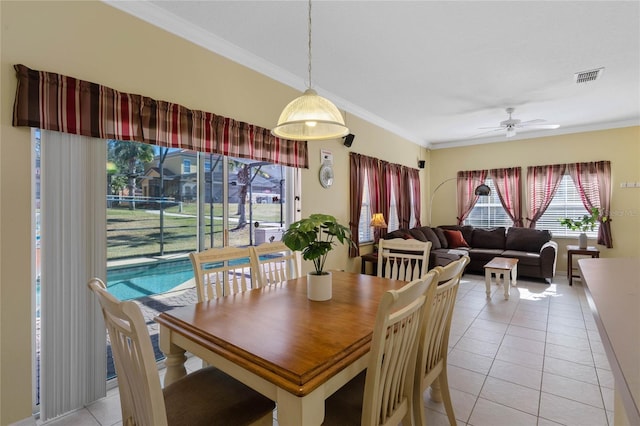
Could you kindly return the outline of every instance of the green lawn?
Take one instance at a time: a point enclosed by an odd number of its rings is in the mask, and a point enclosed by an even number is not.
[[[160,216],[158,210],[147,210],[139,207],[135,210],[129,210],[127,206],[107,208],[107,260],[123,259],[134,257],[147,257],[160,255]],[[195,251],[197,247],[197,207],[195,203],[191,204],[184,203],[182,207],[176,206],[166,208],[164,216],[164,255]],[[254,204],[252,220],[262,222],[278,222],[280,217],[280,204]],[[221,217],[222,211],[222,204],[214,204],[214,238],[215,246],[221,246],[223,237],[222,220],[215,216]],[[229,232],[230,245],[249,245],[249,225],[242,229]],[[207,204],[204,213],[206,217],[205,246],[210,246],[210,210]],[[233,220],[238,218],[237,211],[237,205],[230,205],[231,229],[235,226]],[[249,222],[249,205],[247,204],[246,217]]]

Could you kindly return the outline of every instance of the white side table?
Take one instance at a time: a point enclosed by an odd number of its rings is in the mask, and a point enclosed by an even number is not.
[[[487,298],[490,298],[491,292],[491,277],[494,273],[496,277],[496,283],[500,285],[500,278],[502,278],[502,283],[504,287],[504,299],[509,300],[510,287],[513,282],[514,287],[517,283],[517,267],[518,259],[498,257],[494,257],[491,261],[484,266],[485,272],[485,282]]]

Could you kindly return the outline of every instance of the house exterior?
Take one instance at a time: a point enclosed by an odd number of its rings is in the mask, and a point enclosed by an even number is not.
[[[60,73],[132,93],[139,93],[197,109],[216,113],[268,128],[273,126],[283,106],[297,96],[299,92],[98,1],[78,2],[4,2],[0,3],[1,52],[0,179],[0,426],[28,418],[32,412],[32,288],[32,195],[31,131],[26,127],[12,127],[12,112],[16,83],[13,65],[22,63],[32,68]],[[301,171],[299,212],[303,217],[318,211],[333,215],[344,223],[349,221],[349,152],[353,151],[414,167],[417,159],[425,159],[427,166],[421,173],[423,223],[430,194],[436,186],[459,170],[587,161],[610,160],[612,165],[612,224],[614,248],[601,250],[601,257],[640,257],[640,188],[620,187],[620,182],[640,182],[640,126],[605,129],[533,139],[445,149],[431,151],[351,114],[348,127],[357,137],[352,147],[346,148],[340,139],[309,144],[310,168]],[[194,197],[189,177],[197,172],[185,153],[167,166],[176,182],[171,188],[180,197]],[[451,185],[441,190],[432,212],[434,224],[455,222],[455,187]],[[320,150],[332,151],[334,161],[335,184],[329,189],[322,188],[317,177],[321,162]],[[349,259],[345,247],[337,247],[338,254],[329,259],[327,268],[359,271],[359,259]],[[564,270],[567,244],[572,240],[560,240],[558,271]],[[157,170],[151,169],[146,172],[152,178],[160,177]],[[148,184],[148,194],[157,193],[157,187]]]
[[[279,202],[283,197],[281,193],[281,186],[282,172],[281,167],[257,161],[244,159],[232,159],[229,169],[228,202],[237,203],[240,199],[241,180],[239,176],[245,167],[250,181],[250,185],[251,203],[270,203]],[[195,152],[186,150],[170,150],[162,165],[162,172],[164,176],[164,197],[173,202],[194,202],[198,195],[197,179],[198,165],[198,160]],[[221,162],[222,157],[212,154],[204,156],[203,170],[205,181],[204,195],[206,203],[222,201],[223,193],[221,186],[223,170]],[[144,175],[140,181],[141,195],[145,197],[162,198],[162,193],[160,176],[161,172],[160,161],[161,155],[157,155],[152,162],[146,165]]]

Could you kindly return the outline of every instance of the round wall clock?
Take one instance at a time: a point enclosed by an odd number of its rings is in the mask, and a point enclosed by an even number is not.
[[[321,185],[325,188],[329,188],[333,184],[334,176],[333,171],[330,164],[325,163],[321,167],[319,171],[319,178]]]

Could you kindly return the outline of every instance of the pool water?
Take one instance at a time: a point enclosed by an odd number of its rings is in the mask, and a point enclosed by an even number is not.
[[[111,268],[107,271],[107,290],[117,298],[121,300],[129,300],[161,293],[167,292],[189,280],[194,278],[193,269],[189,258],[176,261],[170,261],[154,263],[137,266],[133,266],[129,265],[125,267]]]

